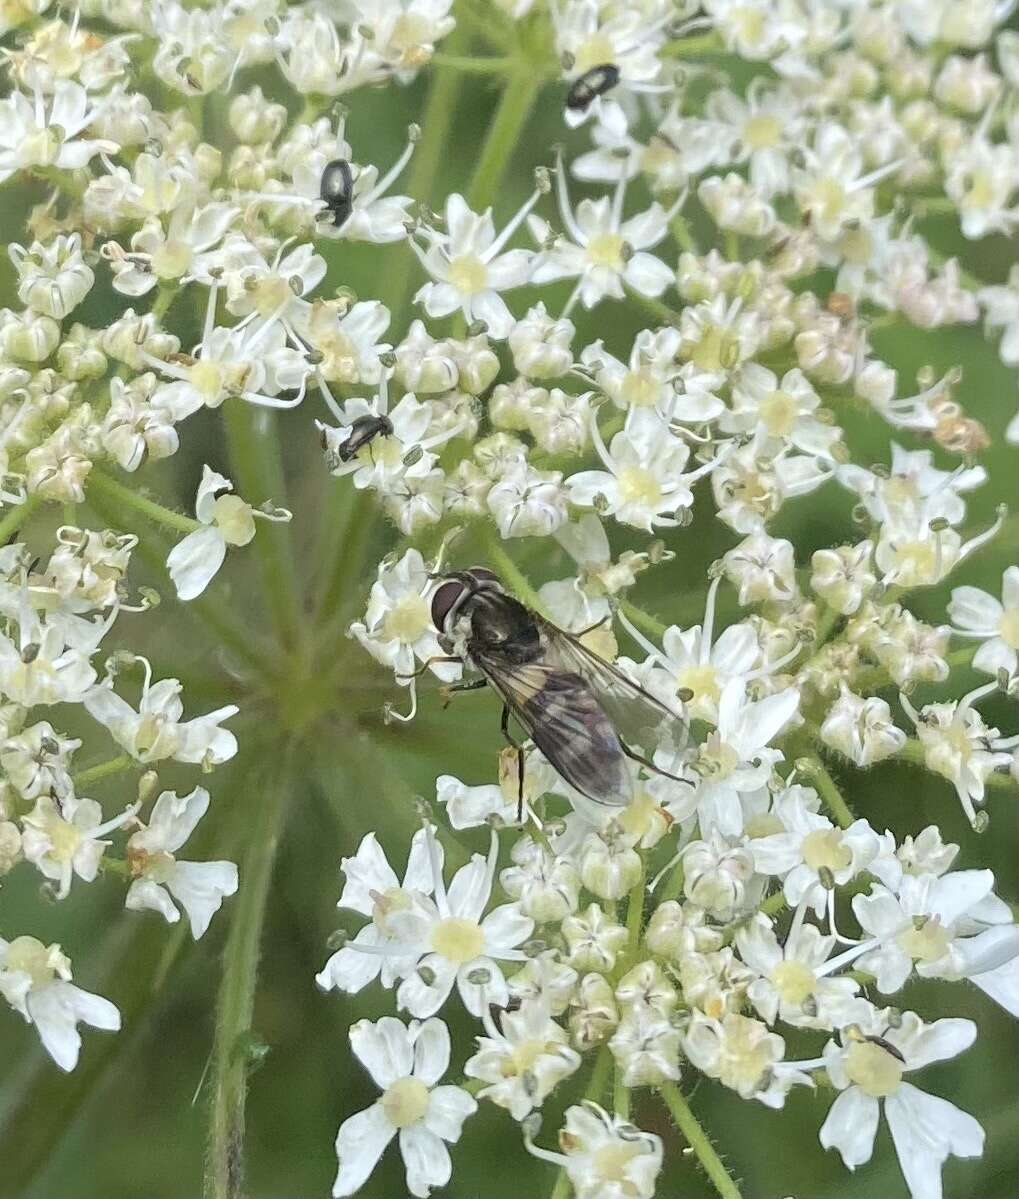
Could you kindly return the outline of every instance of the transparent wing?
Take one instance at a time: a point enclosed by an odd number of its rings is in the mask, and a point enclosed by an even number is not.
[[[522,728],[559,774],[578,791],[596,802],[613,805],[626,805],[632,797],[632,777],[616,730],[590,686],[579,673],[541,662],[512,665],[475,653],[476,663]]]
[[[577,674],[587,683],[624,741],[654,750],[665,733],[670,733],[673,743],[682,744],[685,738],[685,730],[680,713],[672,711],[660,701],[614,666],[583,645],[578,638],[543,619],[534,616],[546,644],[547,661]]]

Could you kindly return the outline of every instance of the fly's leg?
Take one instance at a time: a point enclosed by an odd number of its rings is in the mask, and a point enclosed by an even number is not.
[[[694,785],[691,781],[672,774],[662,769],[649,760],[632,749],[620,738],[620,745],[624,755],[640,764],[653,773],[691,787]]]
[[[518,794],[517,817],[518,824],[523,822],[524,798],[524,756],[522,747],[511,735],[508,728],[510,715],[510,708],[504,704],[501,721],[501,732],[506,741],[516,751],[518,770]]]
[[[611,613],[608,613],[599,620],[576,633],[572,635],[579,639],[605,625],[606,623],[611,621]]]
[[[414,679],[420,676],[424,673],[433,665],[437,663],[461,663],[461,658],[450,655],[440,655],[431,657],[422,664],[420,668],[413,672],[404,674],[400,672],[394,676],[399,679]]]
[[[487,686],[487,680],[482,678],[467,682],[463,682],[447,685],[440,688],[440,694],[443,700],[443,708],[445,709],[451,701],[454,694],[478,690]]]

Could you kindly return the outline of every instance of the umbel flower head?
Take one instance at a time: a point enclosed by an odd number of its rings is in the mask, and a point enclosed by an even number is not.
[[[173,1193],[198,1167],[170,1121],[157,1052],[196,1088],[209,1194],[326,1192],[336,1127],[334,1192],[649,1199],[656,1194],[877,1194],[1019,1194],[1004,1146],[1015,1097],[1004,1022],[1019,1017],[1014,815],[1019,771],[1019,568],[1012,561],[1019,312],[1019,48],[1015,0],[682,0],[370,0],[297,6],[273,0],[90,0],[72,12],[47,0],[1,1],[0,175],[10,270],[0,282],[0,989],[14,1014],[0,1151],[11,1191],[80,1191],[65,1142],[91,1079],[142,1080],[147,1103],[87,1112],[98,1193]],[[124,1142],[169,1145],[124,1180]],[[48,1147],[44,1184],[23,1144],[25,1129]],[[788,1152],[758,1155],[760,1118]],[[244,1142],[274,1121],[293,1136]]]

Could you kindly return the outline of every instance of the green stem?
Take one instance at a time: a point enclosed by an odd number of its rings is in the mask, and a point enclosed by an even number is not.
[[[5,545],[42,502],[41,497],[35,494],[28,496],[22,503],[14,507],[0,522],[0,545]]]
[[[480,56],[474,57],[440,53],[435,53],[431,60],[432,65],[468,74],[509,74],[515,69],[516,59],[509,56]]]
[[[678,1087],[675,1083],[667,1082],[660,1087],[660,1093],[677,1126],[696,1156],[702,1168],[722,1199],[741,1199],[739,1187],[729,1174],[704,1130],[697,1120]]]
[[[614,1114],[624,1120],[630,1121],[630,1095],[629,1088],[625,1086],[622,1080],[622,1071],[617,1062],[614,1069],[613,1080],[613,1100]]]
[[[498,193],[503,176],[510,164],[512,155],[544,80],[544,75],[536,66],[521,61],[514,71],[507,74],[505,86],[475,169],[467,194],[467,203],[475,211],[479,212],[490,206]]]
[[[811,753],[797,760],[797,764],[805,767],[806,772],[813,777],[819,795],[838,825],[844,829],[853,824],[855,818],[834,780],[817,754]]]
[[[624,968],[628,969],[635,964],[639,957],[640,939],[643,923],[645,895],[645,873],[641,859],[642,866],[640,876],[631,890],[628,899],[627,920],[628,942]]]
[[[134,490],[120,483],[100,470],[95,469],[89,474],[88,487],[114,505],[125,505],[153,522],[176,532],[187,534],[204,527],[199,521],[185,516],[141,495]]]
[[[141,766],[129,754],[123,753],[113,758],[82,770],[72,775],[72,780],[76,788],[86,786],[129,769],[135,765]]]
[[[544,606],[537,592],[506,551],[495,534],[489,534],[487,541],[487,552],[497,571],[510,585],[517,598],[539,613],[544,613]]]
[[[205,1199],[239,1199],[243,1192],[243,1150],[245,1127],[245,1106],[249,1063],[247,1047],[250,1038],[263,923],[285,804],[288,752],[279,776],[266,787],[259,786],[258,803],[251,808],[249,836],[223,960],[223,970],[218,999],[211,1077],[210,1130],[204,1189]]]
[[[241,491],[251,503],[258,503],[271,498],[274,502],[285,502],[286,488],[280,449],[279,431],[275,415],[236,398],[224,406],[224,421],[231,463]],[[301,605],[297,587],[288,522],[262,522],[255,539],[255,546],[261,565],[263,586],[281,643],[292,646],[296,640],[301,621]]]
[[[620,601],[619,607],[632,623],[650,635],[660,639],[665,633],[667,626],[662,622],[644,611],[628,600],[624,599]]]
[[[666,42],[661,51],[666,55],[683,58],[690,58],[702,56],[721,55],[728,53],[717,32],[712,31]]]

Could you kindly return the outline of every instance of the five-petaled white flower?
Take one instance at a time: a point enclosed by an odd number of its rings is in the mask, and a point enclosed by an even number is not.
[[[370,1107],[343,1121],[336,1138],[338,1172],[331,1192],[336,1199],[356,1193],[366,1181],[389,1143],[397,1136],[406,1171],[406,1185],[411,1195],[425,1199],[433,1187],[444,1186],[452,1175],[452,1166],[446,1144],[459,1141],[464,1120],[477,1110],[476,1100],[466,1091],[454,1085],[437,1085],[449,1067],[450,1041],[446,1024],[436,1018],[405,1024],[395,1017],[384,1017],[374,1023],[362,1019],[351,1027],[349,1036],[354,1053],[384,1094]]]

